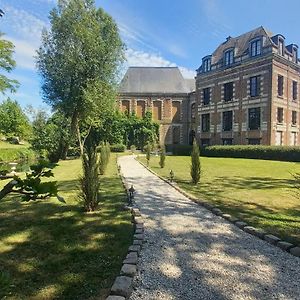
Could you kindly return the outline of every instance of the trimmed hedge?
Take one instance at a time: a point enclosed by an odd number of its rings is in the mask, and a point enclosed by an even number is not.
[[[210,146],[206,147],[201,150],[201,155],[211,157],[220,157],[243,158],[255,159],[274,160],[283,161],[300,162],[300,147],[286,146],[274,146],[252,145],[228,145],[224,146]]]
[[[170,152],[174,155],[181,156],[189,156],[191,154],[192,150],[192,145],[188,145],[174,144],[170,144],[166,145],[166,152]]]
[[[217,145],[215,146],[201,147],[201,156],[214,157],[244,158],[253,159],[273,160],[282,161],[300,162],[300,147],[288,146],[275,146],[253,145]],[[166,146],[166,152],[170,152],[174,155],[181,156],[190,156],[192,149],[192,145],[182,145],[178,144],[174,145],[170,144]]]
[[[115,145],[110,145],[111,152],[125,152],[126,148],[127,147],[123,144],[113,144]]]
[[[33,150],[25,148],[21,149],[9,148],[5,149],[1,149],[0,152],[0,161],[1,163],[5,163],[9,162],[18,161],[18,162],[23,161],[32,160],[36,158],[36,154]]]

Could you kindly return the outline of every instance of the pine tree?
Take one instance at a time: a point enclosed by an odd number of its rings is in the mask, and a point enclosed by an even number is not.
[[[159,163],[161,168],[164,168],[165,164],[166,155],[165,151],[165,147],[164,144],[161,148],[160,159]]]
[[[200,180],[201,173],[200,156],[200,152],[199,147],[197,144],[196,140],[194,139],[192,151],[191,156],[191,172],[190,172],[192,179],[193,184],[197,184]]]
[[[149,142],[146,147],[146,152],[147,166],[149,166],[149,164],[151,153],[151,146]]]

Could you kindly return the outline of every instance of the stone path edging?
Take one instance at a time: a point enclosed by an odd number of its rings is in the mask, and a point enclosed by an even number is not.
[[[182,189],[172,182],[161,176],[148,167],[143,163],[136,158],[137,163],[138,162],[150,172],[174,188],[179,192],[192,201],[197,204],[200,205],[209,210],[214,214],[221,217],[230,222],[242,230],[267,242],[293,255],[293,256],[300,257],[300,246],[295,246],[295,245],[280,239],[279,237],[273,235],[266,232],[261,229],[250,226],[246,223],[234,217],[229,214],[225,213],[218,207],[214,206],[195,197],[186,192]]]
[[[117,276],[110,290],[110,295],[105,300],[124,300],[129,298],[133,290],[133,278],[137,272],[137,264],[139,255],[142,248],[143,243],[144,239],[144,222],[140,212],[139,208],[135,207],[133,202],[131,202],[129,195],[129,188],[126,183],[121,171],[119,171],[119,175],[121,179],[122,183],[127,195],[128,201],[128,205],[124,208],[130,210],[132,217],[132,222],[134,225],[134,230],[133,241],[132,245],[128,249],[128,253],[126,257],[123,261],[123,264],[119,276]]]

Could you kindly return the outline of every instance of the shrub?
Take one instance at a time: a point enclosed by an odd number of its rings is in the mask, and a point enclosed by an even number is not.
[[[114,144],[110,146],[110,148],[111,152],[125,152],[126,148],[127,147],[123,144]]]
[[[164,145],[161,147],[160,158],[159,164],[162,169],[163,167],[164,169],[166,156],[165,151],[165,147]]]
[[[202,149],[202,155],[212,157],[223,157],[242,158],[259,159],[270,160],[287,161],[300,162],[300,147],[284,146],[274,146],[252,145],[234,145],[230,146],[212,146],[206,147]]]
[[[200,157],[200,152],[199,147],[196,141],[197,140],[194,140],[192,149],[191,158],[191,169],[190,173],[192,178],[192,182],[195,184],[197,184],[199,182],[201,173]]]
[[[130,148],[130,149],[132,153],[133,154],[134,154],[136,150],[136,146],[135,145],[131,145]]]
[[[146,146],[146,152],[147,166],[149,166],[149,163],[151,155],[151,145],[148,143]]]
[[[166,152],[170,152],[174,155],[181,156],[190,156],[190,155],[192,151],[192,146],[190,145],[171,144],[170,144],[168,145],[166,145]]]

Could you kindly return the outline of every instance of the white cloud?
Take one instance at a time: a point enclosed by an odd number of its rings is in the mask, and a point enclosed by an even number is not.
[[[17,67],[24,69],[31,70],[31,71],[35,70],[35,61],[34,56],[36,55],[36,51],[38,47],[38,46],[33,44],[26,40],[18,39],[10,37],[6,38],[11,41],[15,46],[14,60],[15,58],[17,65]]]
[[[138,51],[131,49],[126,50],[126,55],[128,66],[132,66],[159,67],[174,67],[178,66],[174,63],[167,60],[160,55],[159,54],[143,52],[144,51]],[[184,67],[179,66],[179,68],[185,78],[194,78],[195,74],[195,72],[191,70]]]

